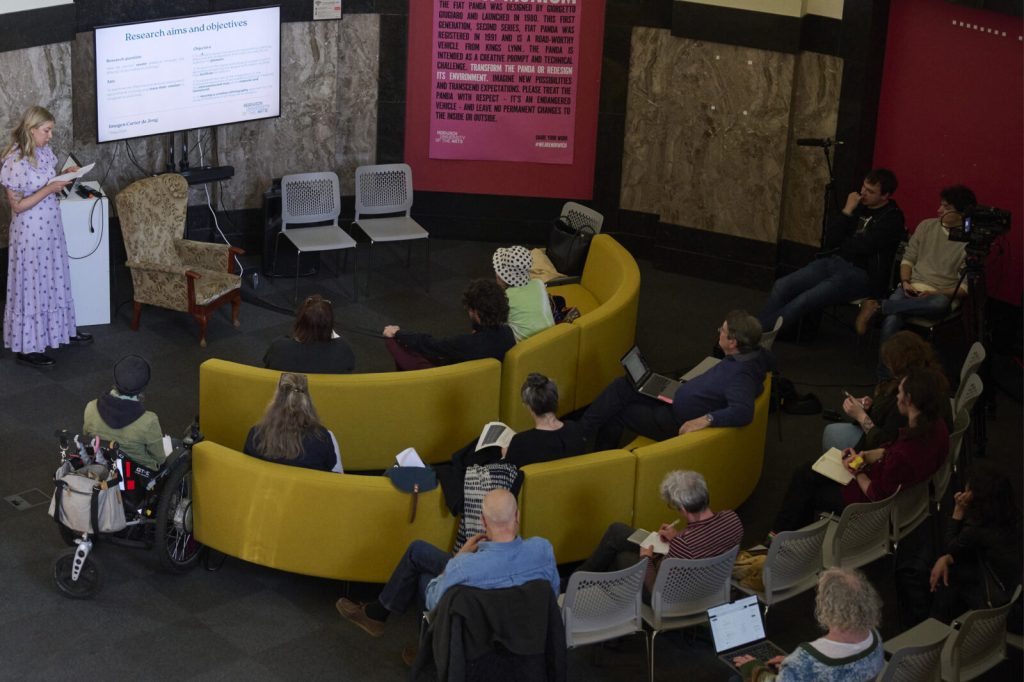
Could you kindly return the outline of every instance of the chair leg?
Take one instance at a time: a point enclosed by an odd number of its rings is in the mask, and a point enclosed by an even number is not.
[[[650,639],[649,664],[649,678],[650,682],[654,682],[655,649],[655,640],[658,633],[658,630],[653,630]]]
[[[298,287],[300,260],[301,253],[297,248],[296,254],[295,277],[295,281],[293,299],[293,303],[297,303]]]
[[[200,346],[204,348],[207,346],[206,337],[207,325],[208,321],[207,316],[204,309],[204,311],[192,313],[195,319],[196,319],[199,325],[200,337]]]
[[[240,290],[235,292],[235,295],[231,298],[232,314],[231,312],[232,323],[234,327],[239,328],[240,326],[239,316],[241,300]]]
[[[370,291],[370,281],[372,274],[373,245],[373,242],[371,241],[368,248],[368,259],[367,274],[365,292],[368,298]]]
[[[429,237],[424,240],[425,244],[426,256],[426,261],[425,265],[426,273],[426,285],[425,289],[428,294],[430,290],[430,242]]]
[[[130,327],[134,331],[138,331],[139,324],[142,308],[142,304],[137,301],[133,301],[133,315]]]

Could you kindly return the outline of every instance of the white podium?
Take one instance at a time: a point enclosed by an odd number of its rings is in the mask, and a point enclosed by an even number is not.
[[[68,250],[72,293],[75,306],[76,324],[81,327],[111,323],[109,231],[109,200],[105,196],[100,199],[87,199],[73,193],[60,201],[61,216]],[[93,189],[100,189],[97,182],[84,182],[80,184]]]

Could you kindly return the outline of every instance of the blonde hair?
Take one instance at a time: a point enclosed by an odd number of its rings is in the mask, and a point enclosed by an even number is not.
[[[54,122],[56,118],[46,109],[39,106],[31,106],[26,110],[17,126],[11,132],[11,141],[9,145],[4,151],[1,158],[6,158],[14,149],[19,149],[19,158],[28,158],[31,164],[36,165],[37,160],[35,155],[36,149],[31,133],[32,130],[46,123]]]
[[[321,439],[325,436],[308,392],[308,381],[306,375],[291,373],[282,373],[274,397],[268,405],[262,419],[254,426],[253,445],[258,453],[270,459],[296,459],[302,452],[302,443],[305,435],[315,435]]]

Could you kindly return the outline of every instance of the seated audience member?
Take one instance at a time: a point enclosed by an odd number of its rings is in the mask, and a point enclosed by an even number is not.
[[[595,439],[596,451],[620,447],[624,428],[658,441],[710,427],[744,426],[753,420],[755,400],[763,390],[764,378],[773,363],[771,355],[760,347],[761,326],[757,319],[740,309],[729,312],[719,331],[719,345],[725,356],[723,360],[703,374],[681,385],[676,392],[672,404],[639,394],[626,376],[615,379],[589,406],[581,419],[584,434],[588,439]]]
[[[872,297],[863,302],[855,324],[858,334],[864,335],[873,316],[880,311],[884,316],[881,333],[882,342],[904,327],[906,318],[916,316],[937,319],[948,313],[954,301],[966,295],[966,284],[962,282],[957,286],[965,258],[965,242],[949,241],[949,229],[962,225],[963,213],[977,202],[974,193],[964,185],[955,185],[941,190],[937,217],[923,220],[910,238],[900,264],[900,284],[884,303]]]
[[[555,324],[545,283],[538,279],[531,279],[530,275],[533,259],[529,250],[521,245],[497,249],[492,256],[492,262],[497,282],[505,291],[509,304],[509,314],[508,321],[517,342],[521,341]]]
[[[853,569],[829,568],[819,576],[815,601],[815,619],[826,632],[823,637],[800,645],[788,656],[779,656],[764,662],[749,656],[734,657],[734,664],[740,668],[744,680],[763,682],[774,680],[781,682],[812,680],[862,682],[874,680],[885,664],[882,639],[877,630],[881,613],[881,601],[876,591],[860,571]]]
[[[964,490],[955,494],[952,521],[946,524],[942,555],[936,561],[931,571],[930,588],[935,594],[931,614],[945,622],[950,622],[966,610],[996,607],[1006,603],[1021,580],[1022,569],[1020,533],[1019,528],[1020,516],[1010,481],[999,473],[990,462],[980,459],[972,463],[968,480]],[[1010,620],[1016,623],[1015,631],[1019,633],[1020,621],[1018,617]]]
[[[896,398],[899,382],[910,370],[927,369],[942,373],[943,368],[931,345],[918,335],[908,331],[899,331],[882,344],[880,355],[890,378],[882,379],[877,385],[873,395],[856,398],[847,397],[843,403],[843,409],[847,416],[857,423],[842,422],[826,425],[822,437],[823,452],[832,447],[842,450],[853,448],[857,450],[872,449],[896,439],[900,430],[907,425],[906,417],[899,411]],[[954,421],[948,401],[943,404],[942,416],[950,431]]]
[[[132,354],[123,357],[116,362],[113,369],[114,385],[110,391],[85,406],[83,421],[83,434],[98,436],[103,439],[116,441],[123,452],[137,464],[151,470],[158,470],[166,458],[163,442],[164,435],[156,414],[144,408],[142,392],[149,383],[151,372],[149,363],[140,356]]]
[[[264,364],[266,368],[284,372],[341,374],[353,372],[355,365],[355,358],[349,343],[334,333],[334,316],[330,301],[316,294],[305,299],[299,309],[290,335],[274,341],[267,350],[264,357]]]
[[[890,496],[901,487],[905,489],[929,479],[947,458],[949,444],[948,429],[943,418],[944,404],[948,405],[948,383],[939,372],[927,369],[914,369],[900,381],[897,392],[897,405],[900,413],[907,418],[908,426],[900,430],[897,438],[879,448],[857,452],[852,449],[845,450],[843,460],[855,478],[844,486],[814,471],[809,464],[795,471],[780,510],[775,520],[770,537],[777,532],[798,529],[814,521],[815,511],[840,512],[848,504],[880,500]],[[864,459],[860,468],[854,464],[856,456]]]
[[[505,293],[495,281],[478,279],[470,282],[463,294],[462,301],[472,324],[471,333],[453,337],[437,339],[428,334],[405,332],[396,325],[386,326],[383,331],[387,348],[393,357],[398,371],[421,369],[483,358],[502,360],[505,354],[516,342],[513,333],[507,324],[509,307]]]
[[[274,397],[268,405],[261,421],[250,429],[244,447],[244,452],[249,455],[281,464],[325,471],[343,472],[338,444],[333,433],[321,425],[309,394],[307,377],[301,374],[282,373]]]
[[[685,528],[678,530],[671,524],[662,524],[659,530],[660,537],[669,544],[668,558],[695,559],[708,558],[722,554],[738,544],[743,536],[743,526],[737,514],[729,509],[714,513],[709,506],[709,495],[705,479],[698,472],[678,470],[666,474],[660,486],[661,497],[669,507],[677,511],[686,524]],[[645,556],[650,558],[645,579],[645,593],[649,595],[654,583],[662,556],[654,554],[651,548],[642,548],[627,539],[635,530],[624,523],[614,523],[609,526],[595,551],[576,569],[581,571],[604,572],[625,568],[634,564]]]
[[[881,295],[887,287],[893,259],[898,244],[905,239],[904,215],[891,196],[897,186],[897,179],[889,169],[877,168],[868,173],[859,192],[851,192],[842,211],[831,219],[826,230],[822,253],[811,263],[775,282],[768,299],[758,316],[764,328],[771,329],[779,315],[784,318],[784,329],[794,328],[805,315],[819,311],[828,306],[864,297]]]
[[[343,597],[337,601],[336,606],[341,615],[375,638],[383,635],[386,620],[393,613],[403,613],[411,607],[433,609],[447,590],[457,585],[488,589],[495,589],[518,586],[537,579],[549,580],[555,595],[559,588],[559,579],[552,546],[546,539],[538,537],[519,538],[519,514],[514,496],[506,490],[493,490],[483,500],[483,523],[487,533],[472,537],[455,556],[420,540],[411,543],[375,602],[360,604]]]

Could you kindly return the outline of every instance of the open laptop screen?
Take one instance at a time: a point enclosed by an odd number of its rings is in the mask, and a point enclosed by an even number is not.
[[[761,613],[756,596],[750,596],[733,602],[709,609],[708,616],[716,649],[720,653],[763,639],[765,635]]]
[[[621,360],[621,363],[626,370],[630,378],[634,384],[639,383],[647,373],[648,369],[646,363],[641,355],[638,347],[634,346]]]

